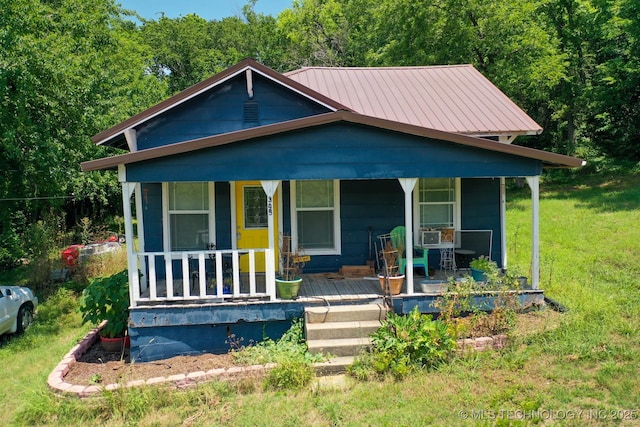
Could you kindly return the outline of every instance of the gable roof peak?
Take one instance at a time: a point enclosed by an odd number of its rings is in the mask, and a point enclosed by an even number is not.
[[[95,135],[91,139],[97,145],[107,145],[117,139],[122,139],[125,131],[135,127],[205,92],[246,71],[251,70],[305,97],[334,111],[339,110],[351,110],[350,108],[283,75],[251,58],[246,58],[236,64],[180,92],[116,125]]]

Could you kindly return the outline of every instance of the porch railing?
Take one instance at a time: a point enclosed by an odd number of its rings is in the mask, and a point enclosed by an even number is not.
[[[276,300],[275,281],[274,254],[271,249],[240,249],[236,250],[217,250],[174,252],[142,252],[130,254],[136,265],[130,265],[130,269],[139,273],[129,275],[131,306],[147,303],[191,301],[225,302],[225,300],[241,298],[262,298]],[[256,272],[256,255],[264,253],[265,272]],[[248,271],[241,271],[241,257],[247,257]]]

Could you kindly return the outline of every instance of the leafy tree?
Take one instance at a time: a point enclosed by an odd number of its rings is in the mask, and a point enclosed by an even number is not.
[[[295,0],[291,8],[284,11],[278,16],[278,26],[279,30],[289,42],[289,50],[287,58],[287,64],[289,68],[318,65],[323,66],[360,66],[365,65],[365,56],[370,35],[367,27],[371,27],[374,11],[377,3],[370,0]]]
[[[593,84],[593,94],[591,107],[588,115],[587,128],[593,144],[604,153],[615,157],[626,158],[636,162],[640,160],[640,4],[636,0],[600,1],[597,5],[599,15],[607,19],[602,28],[602,39],[596,57],[597,64]]]
[[[182,90],[223,70],[247,57],[251,57],[280,70],[280,58],[283,52],[282,39],[278,36],[275,18],[256,13],[254,9],[256,1],[252,0],[243,9],[243,17],[230,17],[219,20],[207,21],[193,14],[174,19],[163,16],[157,20],[145,21],[140,31],[153,52],[153,64],[150,69],[159,79],[167,81],[172,94]]]
[[[90,136],[133,114],[143,107],[164,97],[166,92],[157,80],[145,74],[146,54],[139,42],[134,26],[122,20],[113,0],[86,2],[79,0],[40,1],[35,0],[0,0],[0,83],[0,239],[4,242],[15,242],[26,225],[34,222],[46,212],[61,210],[65,202],[89,207],[118,205],[120,199],[114,177],[103,174],[80,174],[80,161],[103,156],[105,151],[91,144]],[[3,248],[8,261],[20,255],[23,249],[20,244]]]

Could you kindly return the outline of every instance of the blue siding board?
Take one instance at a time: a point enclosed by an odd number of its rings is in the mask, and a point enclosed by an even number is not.
[[[364,265],[369,258],[369,230],[371,230],[371,259],[375,259],[375,245],[378,235],[387,233],[394,227],[404,223],[404,194],[398,180],[355,180],[341,182],[341,202],[343,257],[343,265]]]
[[[500,197],[500,179],[466,179],[462,181],[461,189],[462,207],[461,205],[462,223],[462,229],[472,230],[477,229],[493,229],[492,248],[491,258],[501,266],[501,250]]]
[[[304,309],[302,304],[295,302],[279,303],[234,304],[214,306],[208,305],[182,305],[155,307],[137,307],[130,310],[131,355],[140,361],[150,361],[178,355],[198,354],[205,352],[224,353],[230,349],[229,339],[241,340],[245,344],[262,341],[266,337],[277,339],[289,328],[293,319],[302,317]]]
[[[447,177],[451,176],[470,177],[521,176],[540,175],[541,161],[463,146],[453,143],[408,135],[347,123],[333,123],[327,125],[229,144],[189,153],[127,165],[127,179],[134,182],[183,181],[228,181],[262,179],[378,179],[408,177]]]
[[[216,247],[220,249],[227,249],[232,247],[231,213],[230,198],[230,184],[227,182],[217,182],[215,185],[215,207],[216,241]]]
[[[244,345],[262,341],[265,337],[280,338],[291,325],[291,321],[272,321],[268,322],[238,323],[230,325],[187,325],[167,327],[138,328],[135,334],[131,333],[131,357],[140,362],[147,362],[182,355],[195,355],[206,353],[223,354],[234,348],[233,344]]]
[[[257,101],[259,108],[259,122],[244,123],[244,104],[249,98],[247,93],[245,75],[243,73],[148,121],[137,129],[137,141],[139,149],[146,149],[218,134],[240,130],[245,128],[273,123],[329,112],[328,108],[319,105],[254,73],[253,83],[254,93],[253,101]]]
[[[145,251],[163,251],[163,225],[162,221],[163,217],[162,206],[162,184],[158,183],[145,183],[141,185],[143,200],[142,200],[144,228]]]

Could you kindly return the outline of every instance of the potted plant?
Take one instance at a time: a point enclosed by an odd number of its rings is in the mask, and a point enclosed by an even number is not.
[[[127,331],[130,301],[129,297],[128,272],[125,270],[108,277],[95,278],[83,292],[83,296],[80,306],[83,323],[92,323],[96,325],[105,320],[107,321],[100,331],[100,337],[103,347],[108,351],[120,351],[127,342]]]
[[[276,278],[277,295],[282,299],[292,299],[297,298],[302,281],[300,275],[306,262],[310,261],[310,257],[302,254],[301,247],[294,251],[292,250],[291,239],[291,235],[283,235],[279,253],[280,257],[280,270]]]
[[[498,269],[497,264],[488,257],[484,256],[479,257],[474,259],[470,262],[470,266],[472,274],[473,279],[478,282],[482,281],[486,282],[488,278],[487,276],[497,274]]]
[[[401,293],[402,287],[404,281],[405,275],[399,273],[399,268],[398,264],[399,252],[393,245],[391,241],[387,241],[380,254],[383,262],[383,269],[378,275],[381,287],[384,293],[388,288],[392,295],[397,295]]]

